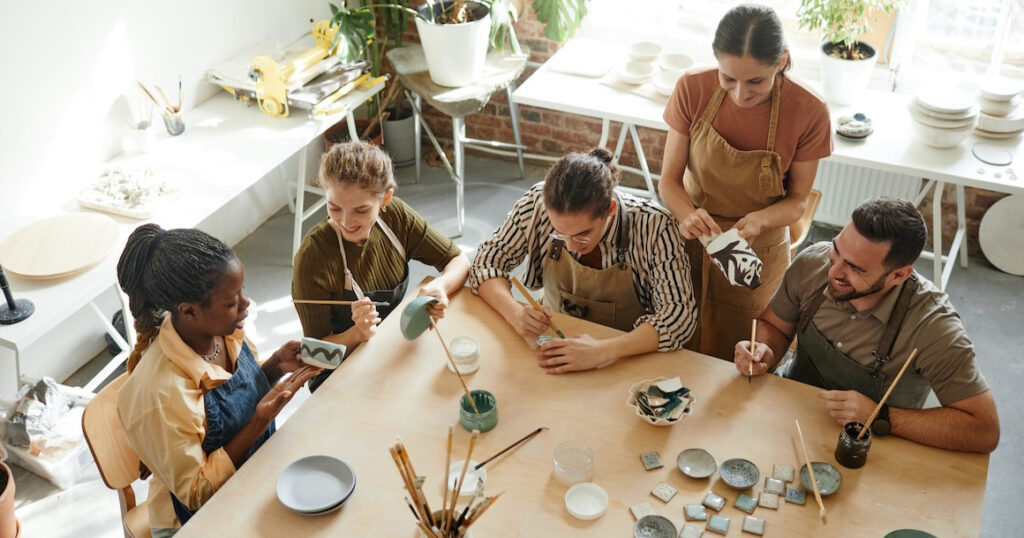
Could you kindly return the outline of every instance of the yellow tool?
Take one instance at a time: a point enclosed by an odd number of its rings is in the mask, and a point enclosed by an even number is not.
[[[260,109],[270,115],[285,117],[289,115],[288,90],[286,86],[296,75],[304,73],[332,53],[331,44],[338,31],[338,27],[332,27],[327,19],[314,23],[311,33],[317,43],[314,47],[284,65],[280,65],[268,56],[258,56],[252,60],[250,77],[254,79],[256,87],[256,98]]]

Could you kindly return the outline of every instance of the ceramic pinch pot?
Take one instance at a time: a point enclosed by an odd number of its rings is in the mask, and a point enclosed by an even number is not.
[[[493,430],[498,421],[498,407],[496,398],[490,391],[475,389],[470,391],[479,413],[475,412],[465,394],[460,399],[460,424],[468,431],[476,430],[482,433]]]
[[[346,350],[346,346],[308,337],[304,337],[301,342],[300,355],[303,363],[316,367],[328,370],[336,369],[344,359]]]
[[[969,136],[973,128],[973,121],[970,123],[959,128],[937,128],[916,121],[912,122],[912,125],[916,138],[923,144],[936,148],[943,149],[957,146]]]
[[[839,489],[842,479],[841,473],[837,468],[826,462],[812,462],[819,493],[823,496],[827,496],[833,494]],[[799,474],[801,483],[808,492],[813,490],[809,473],[806,464],[800,467]]]
[[[417,338],[431,327],[431,317],[427,308],[430,303],[437,301],[434,297],[427,296],[423,296],[412,299],[406,306],[402,312],[400,320],[400,327],[403,337],[407,340],[413,340]]]
[[[641,84],[648,80],[654,72],[653,67],[649,63],[637,61],[631,61],[617,67],[616,73],[619,79],[626,84],[637,85]]]
[[[634,538],[676,538],[677,534],[677,530],[674,524],[668,519],[659,515],[648,515],[638,520],[634,525],[633,534]]]
[[[717,462],[712,454],[705,449],[697,448],[692,448],[681,451],[677,458],[677,466],[682,473],[692,478],[705,478],[711,476],[718,468]]]
[[[681,402],[674,408],[677,418],[656,416],[650,414],[645,410],[641,395],[647,392],[653,384],[653,386],[666,382],[678,382],[678,378],[667,378],[662,376],[652,379],[640,381],[629,388],[629,397],[626,402],[628,406],[634,410],[635,414],[648,423],[657,426],[670,426],[677,423],[691,413],[695,397],[692,392],[685,392],[680,398]]]
[[[685,54],[675,53],[665,53],[660,56],[658,62],[659,67],[664,71],[676,73],[677,77],[682,75],[684,71],[694,65],[694,60]]]
[[[642,41],[633,43],[627,48],[627,53],[631,61],[640,62],[650,62],[655,60],[660,55],[662,48],[659,44],[652,42]]]
[[[659,94],[666,96],[671,96],[673,92],[680,75],[677,73],[672,71],[660,70],[653,77],[652,82]]]
[[[723,482],[733,489],[744,490],[754,486],[758,481],[760,476],[759,471],[756,465],[748,460],[740,458],[733,458],[722,463],[719,469],[719,474]]]

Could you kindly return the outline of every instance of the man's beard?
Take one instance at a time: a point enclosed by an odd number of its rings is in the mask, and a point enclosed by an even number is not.
[[[879,292],[885,287],[885,280],[890,273],[885,273],[865,290],[861,291],[855,289],[848,293],[840,295],[833,293],[833,298],[838,301],[850,301],[856,299]]]

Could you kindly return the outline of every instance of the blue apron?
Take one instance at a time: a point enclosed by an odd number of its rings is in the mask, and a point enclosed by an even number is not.
[[[209,454],[226,445],[248,422],[254,414],[257,405],[270,389],[269,382],[244,341],[236,362],[236,370],[232,377],[205,394],[206,433],[202,445],[204,452]],[[173,508],[180,523],[184,525],[195,512],[190,510],[171,493]],[[266,431],[255,441],[246,454],[243,463],[273,434],[276,429],[273,420]]]

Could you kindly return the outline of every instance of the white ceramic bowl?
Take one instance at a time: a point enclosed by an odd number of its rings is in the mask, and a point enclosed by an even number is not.
[[[937,148],[950,148],[958,145],[969,136],[973,128],[973,124],[954,129],[944,129],[931,126],[915,121],[912,121],[913,127],[916,138],[921,142],[926,145]]]
[[[999,117],[993,116],[983,113],[979,114],[977,128],[993,133],[1006,133],[1015,132],[1024,129],[1024,108],[1016,110],[1012,115],[1004,117]]]
[[[914,121],[933,127],[944,129],[958,129],[969,125],[973,125],[975,118],[971,117],[959,119],[944,119],[931,116],[923,112],[921,108],[914,106],[907,107]]]
[[[694,60],[685,54],[675,53],[666,53],[659,56],[658,65],[664,70],[669,71],[682,72],[694,65]]]
[[[639,406],[637,399],[639,392],[645,390],[651,385],[670,378],[661,376],[656,378],[641,381],[631,386],[629,390],[629,397],[626,404],[633,409],[636,415],[648,423],[657,426],[670,426],[678,423],[692,413],[692,408],[695,398],[692,391],[684,397],[690,401],[687,403],[681,404],[689,407],[679,419],[673,421],[663,418],[645,415]]]
[[[1015,96],[1006,101],[994,100],[987,98],[983,95],[979,94],[977,98],[981,111],[982,112],[991,116],[1004,117],[1014,113],[1020,107],[1022,100],[1020,96]]]
[[[675,72],[660,70],[654,74],[652,81],[657,91],[664,96],[670,96],[673,92],[680,75]]]
[[[653,67],[648,63],[637,61],[631,61],[619,66],[616,71],[619,78],[624,82],[628,84],[641,84],[649,79],[653,72]]]
[[[606,491],[595,483],[589,482],[574,484],[565,494],[565,505],[572,516],[582,520],[592,520],[601,517],[605,512],[609,503],[609,497]]]
[[[976,102],[968,109],[964,111],[952,113],[945,113],[936,111],[923,106],[915,99],[910,106],[919,113],[933,118],[947,120],[964,120],[973,118],[978,114],[980,107]]]
[[[982,96],[992,101],[1008,101],[1019,95],[1024,89],[1024,84],[1018,81],[1001,78],[986,78],[979,85],[979,91]]]
[[[662,51],[662,47],[658,44],[653,42],[642,41],[631,44],[627,50],[630,60],[635,61],[650,62],[656,59]]]

